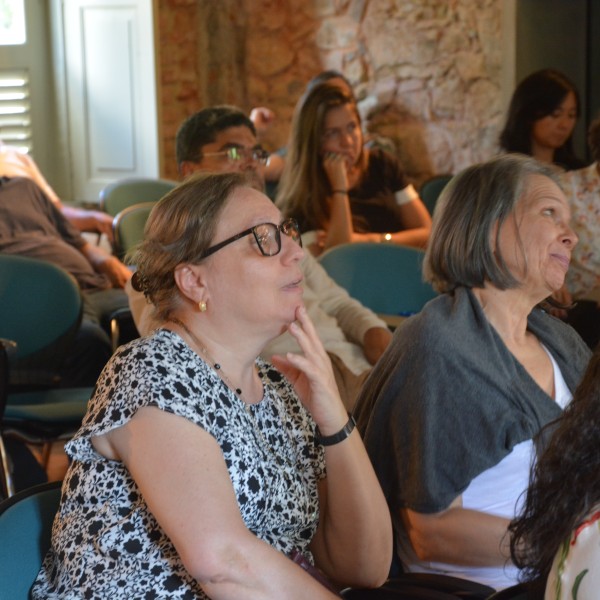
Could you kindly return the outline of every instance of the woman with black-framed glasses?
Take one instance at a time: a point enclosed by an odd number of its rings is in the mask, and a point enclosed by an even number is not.
[[[66,448],[73,461],[67,475],[50,551],[33,589],[33,598],[86,597],[137,598],[146,597],[195,598],[335,598],[335,584],[374,587],[386,578],[391,558],[391,523],[385,502],[361,441],[339,398],[331,365],[302,304],[301,240],[295,220],[283,218],[270,199],[249,186],[242,174],[208,174],[188,180],[156,204],[146,226],[145,239],[134,254],[136,284],[154,304],[163,325],[151,335],[119,348],[101,376],[82,428]],[[288,327],[303,353],[274,358],[275,367],[257,358],[265,345]]]

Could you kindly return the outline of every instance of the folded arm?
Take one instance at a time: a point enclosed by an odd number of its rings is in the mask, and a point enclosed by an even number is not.
[[[462,500],[460,495],[446,510],[432,514],[425,514],[406,509],[400,511],[411,544],[419,560],[474,566],[497,566],[506,564],[510,557],[508,529],[509,520],[504,518],[472,510],[462,508]]]
[[[78,229],[82,231],[97,232],[106,235],[111,242],[113,239],[113,233],[112,226],[113,218],[108,214],[100,211],[83,209],[84,208],[70,206],[60,202],[59,207],[64,216]]]
[[[114,287],[123,288],[132,275],[132,272],[120,261],[116,257],[109,254],[101,247],[87,243],[79,249],[88,260],[94,269],[99,273],[105,274],[110,280]]]
[[[416,247],[425,247],[429,238],[431,227],[431,217],[427,209],[412,186],[411,184],[406,188],[396,193],[396,198],[399,199],[398,212],[399,217],[404,226],[403,230],[386,234],[385,240],[389,242]],[[355,234],[356,237],[362,234]]]
[[[390,330],[386,327],[374,327],[367,330],[363,339],[363,350],[366,357],[370,364],[374,365],[378,360],[391,342],[392,334]]]

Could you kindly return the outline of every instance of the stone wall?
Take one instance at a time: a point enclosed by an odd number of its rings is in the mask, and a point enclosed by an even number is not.
[[[160,68],[164,175],[176,177],[173,140],[178,125],[184,117],[204,106],[223,102],[235,104],[248,111],[254,106],[269,106],[278,118],[263,141],[270,150],[285,145],[294,106],[308,80],[323,69],[339,69],[353,84],[368,130],[390,138],[409,175],[417,184],[435,173],[451,173],[494,154],[503,117],[501,104],[502,28],[502,0],[238,0],[158,0],[158,48]]]

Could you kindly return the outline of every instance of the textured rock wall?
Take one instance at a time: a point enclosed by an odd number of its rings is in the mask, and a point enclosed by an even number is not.
[[[417,184],[434,173],[452,172],[493,155],[501,122],[502,0],[232,0],[159,0],[157,43],[160,69],[163,147],[163,169],[166,176],[175,176],[173,141],[177,127],[184,117],[204,106],[223,102],[235,104],[247,110],[254,106],[269,106],[278,116],[263,142],[272,150],[285,144],[294,107],[307,81],[321,70],[334,68],[343,72],[354,86],[368,130],[390,138],[409,175]]]

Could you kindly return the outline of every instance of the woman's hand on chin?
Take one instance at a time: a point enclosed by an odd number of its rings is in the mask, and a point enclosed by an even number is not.
[[[347,167],[345,158],[342,154],[331,152],[326,152],[323,156],[323,166],[332,189],[333,190],[348,190],[348,180]]]
[[[284,356],[276,355],[271,358],[275,367],[282,372],[293,385],[300,399],[309,411],[322,431],[327,430],[339,431],[340,415],[343,421],[347,420],[347,416],[337,388],[330,360],[306,311],[305,306],[300,306],[296,312],[297,320],[290,324],[288,329],[300,346],[303,354],[288,353]]]

